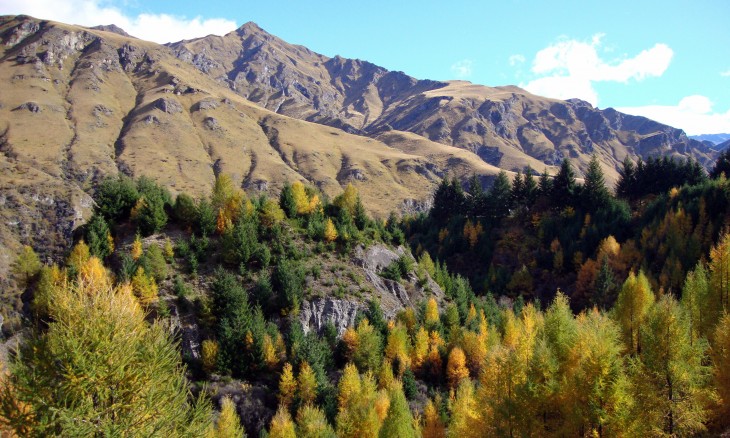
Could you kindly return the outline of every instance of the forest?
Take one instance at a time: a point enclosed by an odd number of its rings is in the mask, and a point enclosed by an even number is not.
[[[247,196],[225,173],[218,176],[211,195],[197,200],[183,193],[175,197],[150,179],[121,176],[103,181],[96,190],[94,214],[61,264],[43,265],[31,246],[24,247],[13,267],[23,299],[22,340],[0,378],[0,432],[9,436],[409,437],[536,436],[715,436],[730,428],[730,262],[728,157],[724,153],[709,176],[696,162],[661,158],[637,162],[625,161],[615,193],[606,184],[596,156],[581,182],[566,158],[555,177],[526,168],[512,179],[503,171],[486,191],[477,176],[464,183],[446,177],[435,192],[432,209],[414,216],[370,218],[352,184],[331,201],[313,186],[293,181],[276,198]],[[389,317],[351,261],[354,250],[374,245],[405,248],[404,254],[378,274],[394,283],[414,282],[432,296]],[[365,303],[355,322],[340,334],[332,323],[319,332],[304,330],[298,317],[303,302],[324,294]],[[258,423],[239,414],[244,401],[220,389],[229,385],[266,387],[268,395],[259,400],[266,410]],[[180,331],[173,320],[193,319],[202,337],[198,358],[182,352]],[[319,280],[329,285],[326,292],[310,286]]]

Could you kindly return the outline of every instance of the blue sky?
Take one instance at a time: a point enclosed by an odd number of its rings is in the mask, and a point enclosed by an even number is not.
[[[67,0],[0,0],[0,14],[24,14],[84,25],[115,23],[137,37],[163,42],[229,32],[249,20],[289,42],[304,45],[316,52],[367,60],[392,70],[399,70],[416,77],[441,80],[460,79],[490,86],[516,84],[537,94],[559,98],[579,97],[601,108],[612,107],[634,114],[644,115],[683,129],[690,134],[730,132],[730,29],[726,26],[730,13],[730,0],[602,1],[528,1],[524,0],[478,1],[380,1],[357,2],[329,1],[257,1]]]

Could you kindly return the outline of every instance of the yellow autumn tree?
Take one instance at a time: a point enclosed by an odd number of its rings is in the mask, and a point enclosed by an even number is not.
[[[144,269],[142,266],[138,267],[136,272],[132,279],[132,290],[142,306],[148,307],[158,299],[158,287],[154,279],[146,275]]]
[[[311,210],[310,209],[310,201],[307,195],[304,184],[299,181],[295,181],[291,186],[292,197],[293,197],[296,208],[297,214],[302,215],[308,214]]]
[[[245,437],[245,432],[240,423],[240,418],[236,410],[236,406],[230,397],[226,396],[221,400],[221,412],[216,423],[214,433],[208,435],[217,438],[238,438]]]
[[[645,317],[655,300],[654,295],[648,280],[641,270],[637,276],[632,272],[624,283],[620,291],[613,310],[615,318],[621,327],[625,344],[629,353],[634,354],[638,353],[641,347],[640,336],[640,329]]]
[[[715,384],[719,397],[715,417],[720,424],[725,427],[730,426],[730,314],[725,313],[716,326],[712,340],[711,354],[713,361],[713,372]]]
[[[92,256],[79,267],[78,280],[84,282],[94,284],[100,287],[111,287],[111,279],[101,260]]]
[[[469,379],[464,379],[457,389],[455,398],[452,403],[451,416],[451,420],[448,431],[448,437],[459,438],[475,438],[485,436],[485,431],[482,425],[482,419],[473,384]]]
[[[265,334],[263,338],[262,347],[262,354],[264,363],[268,369],[273,370],[278,366],[279,362],[279,357],[276,350],[274,343],[269,334]]]
[[[430,398],[424,408],[422,420],[422,438],[445,438],[446,434],[445,426],[442,421],[435,404]]]
[[[466,357],[462,349],[458,346],[453,348],[449,354],[447,365],[447,376],[450,387],[456,389],[462,380],[469,378],[469,371],[466,365]]]
[[[428,334],[423,327],[420,327],[414,338],[414,345],[411,354],[411,362],[412,366],[415,371],[421,371],[424,364],[427,358],[429,350]]]
[[[338,236],[337,230],[331,218],[328,218],[325,224],[324,233],[324,239],[328,242],[332,242],[336,240]]]
[[[285,363],[282,372],[279,382],[279,404],[287,408],[290,407],[294,399],[297,388],[297,382],[294,376],[292,365],[289,363]]]
[[[315,373],[307,361],[303,361],[300,366],[297,382],[298,388],[298,397],[301,404],[314,404],[317,394],[317,382]]]
[[[343,192],[334,199],[333,204],[349,212],[353,217],[355,214],[355,208],[357,203],[358,195],[357,189],[350,183],[348,183]]]
[[[133,260],[137,261],[143,254],[143,247],[140,236],[136,235],[134,240],[132,244],[130,254]]]
[[[425,317],[425,326],[430,328],[438,324],[439,320],[438,306],[436,301],[432,296],[427,302],[426,306]]]
[[[217,359],[219,348],[218,343],[213,340],[207,339],[202,342],[201,349],[201,357],[203,370],[208,374],[212,373],[215,369],[217,363]]]
[[[269,438],[296,438],[295,426],[288,409],[283,405],[280,406],[271,422],[269,434]]]
[[[80,240],[73,248],[67,260],[67,264],[73,271],[74,269],[77,273],[80,268],[90,257],[90,252],[89,248],[83,240]]]

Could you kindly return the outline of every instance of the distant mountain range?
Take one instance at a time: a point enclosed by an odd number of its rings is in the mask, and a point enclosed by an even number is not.
[[[690,136],[690,138],[700,141],[704,142],[708,142],[714,145],[719,145],[726,142],[730,139],[730,133],[722,133],[720,134],[704,134],[700,135]]]
[[[133,176],[148,175],[178,192],[207,195],[218,172],[229,173],[246,191],[276,194],[286,181],[301,180],[318,186],[326,196],[335,196],[350,181],[359,189],[366,207],[375,215],[427,207],[434,187],[446,174],[465,179],[476,173],[487,183],[501,168],[511,172],[531,168],[552,173],[563,158],[568,156],[581,174],[593,153],[600,158],[608,183],[616,182],[621,161],[661,155],[695,159],[709,167],[719,153],[707,144],[687,137],[683,131],[640,117],[626,115],[612,109],[600,110],[581,100],[563,101],[536,96],[514,86],[488,87],[461,81],[424,81],[359,60],[326,57],[301,46],[291,45],[250,23],[223,37],[213,36],[163,46],[131,37],[115,25],[87,28],[20,16],[0,16],[0,79],[4,85],[0,98],[0,247],[0,278],[5,272],[18,245],[31,243],[46,256],[65,249],[74,229],[89,217],[94,185],[102,178],[120,171]]]

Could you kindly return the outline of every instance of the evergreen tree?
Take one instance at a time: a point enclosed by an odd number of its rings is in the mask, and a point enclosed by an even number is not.
[[[522,175],[522,172],[518,170],[513,180],[511,195],[512,202],[512,206],[516,208],[525,206],[525,201],[526,195],[525,190],[525,186]]]
[[[593,154],[589,163],[588,169],[585,176],[585,181],[581,193],[583,207],[590,212],[594,212],[600,208],[604,207],[610,198],[610,194],[605,185],[605,180],[604,175],[597,157],[597,155]]]
[[[452,216],[464,213],[465,203],[465,196],[462,188],[460,184],[455,178],[450,181],[445,177],[438,187],[434,195],[433,206],[430,211],[430,214],[437,224],[445,224],[448,220]]]
[[[176,198],[175,203],[173,208],[174,216],[178,222],[191,228],[198,220],[198,211],[194,199],[189,195],[185,193],[180,193]]]
[[[509,214],[511,202],[511,188],[509,180],[505,171],[500,171],[488,193],[488,202],[491,219],[497,221]]]
[[[726,178],[730,176],[730,149],[726,149],[726,150],[720,153],[713,168],[710,173],[710,177],[714,179],[719,178],[721,174],[725,174]]]
[[[551,180],[546,168],[545,168],[539,179],[538,188],[538,192],[540,196],[546,197],[550,196],[552,192],[553,180]]]
[[[607,255],[603,255],[600,267],[596,277],[592,304],[602,309],[608,309],[613,302],[615,297],[614,295],[616,287],[614,273],[609,264]]]
[[[111,255],[114,249],[113,240],[107,223],[101,215],[95,214],[86,226],[86,239],[89,245],[90,253],[95,256],[103,259]]]
[[[568,206],[573,206],[575,201],[576,187],[575,175],[574,170],[570,162],[567,158],[564,158],[559,171],[556,175],[552,182],[551,198],[554,206],[558,208],[562,208]]]
[[[111,220],[122,220],[127,218],[132,208],[140,195],[135,183],[131,178],[120,174],[118,177],[111,177],[103,180],[96,190],[94,197],[96,204],[96,210],[105,218]]]
[[[616,195],[629,200],[633,200],[635,196],[637,173],[634,164],[628,156],[626,156],[623,162],[623,168],[619,173],[620,177],[616,187]]]
[[[537,199],[539,192],[538,184],[535,180],[532,168],[528,165],[525,171],[524,178],[524,204],[529,210],[533,206]]]

